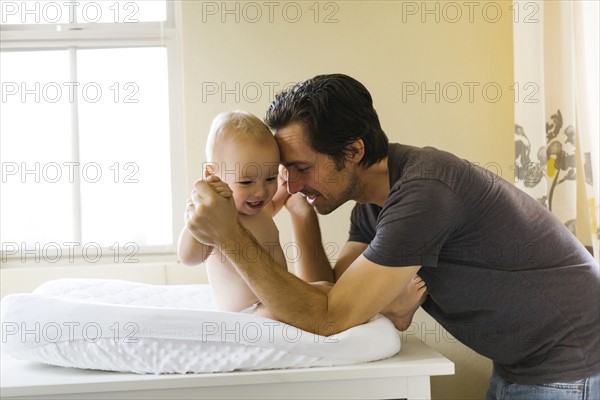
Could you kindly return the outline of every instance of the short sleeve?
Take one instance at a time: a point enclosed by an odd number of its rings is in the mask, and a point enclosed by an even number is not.
[[[455,193],[448,186],[437,180],[417,179],[407,182],[399,182],[393,187],[377,221],[376,234],[364,254],[366,258],[375,263],[387,266],[405,266],[414,265],[436,267],[440,251],[452,233],[463,220],[464,210],[463,204]]]
[[[377,219],[382,207],[370,204],[359,204],[357,203],[352,210],[350,220],[351,222],[348,241],[359,242],[369,244],[375,236],[376,230]]]

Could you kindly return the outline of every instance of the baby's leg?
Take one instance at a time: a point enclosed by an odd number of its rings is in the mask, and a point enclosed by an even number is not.
[[[394,324],[398,330],[402,331],[406,330],[410,326],[413,317],[417,309],[425,302],[427,295],[426,283],[416,274],[409,282],[401,294],[391,303],[380,312],[390,319]]]

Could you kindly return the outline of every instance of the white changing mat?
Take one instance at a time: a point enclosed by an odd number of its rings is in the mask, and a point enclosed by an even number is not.
[[[393,324],[384,316],[377,316],[367,323],[328,337],[316,335],[281,322],[248,314],[216,311],[212,303],[211,287],[207,285],[151,285],[126,281],[98,279],[60,279],[43,284],[31,294],[8,295],[1,301],[2,350],[13,357],[61,366],[103,370],[143,373],[199,373],[341,365],[367,362],[389,357],[400,351],[400,338]]]

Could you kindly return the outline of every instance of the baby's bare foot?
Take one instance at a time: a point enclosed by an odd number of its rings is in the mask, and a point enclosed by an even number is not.
[[[408,328],[416,311],[424,302],[427,296],[427,289],[424,281],[416,274],[415,277],[409,281],[404,291],[389,305],[380,312],[390,319],[395,324],[396,328],[402,331]]]

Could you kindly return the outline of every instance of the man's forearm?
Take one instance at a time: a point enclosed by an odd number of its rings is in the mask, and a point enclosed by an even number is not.
[[[338,304],[334,307],[331,295],[335,287],[327,294],[315,287],[301,280],[277,264],[269,253],[240,222],[236,208],[232,198],[224,198],[214,191],[209,182],[197,181],[192,196],[193,212],[187,223],[188,228],[196,240],[217,247],[229,260],[261,301],[277,319],[314,333],[330,335],[366,321],[378,311],[368,310],[362,313],[351,314],[359,316],[351,319],[345,292],[338,296]],[[350,284],[350,291],[356,291],[354,287]]]
[[[292,239],[298,247],[300,256],[295,267],[295,271],[297,276],[307,282],[325,281],[334,282],[334,274],[330,263],[324,250],[318,218],[314,210],[309,210],[311,211],[303,215],[297,215],[291,214],[292,226]]]
[[[336,334],[335,321],[328,321],[328,299],[326,294],[310,285],[276,265],[272,257],[256,240],[253,235],[240,225],[238,233],[221,244],[220,249],[228,258],[264,305],[273,313],[276,319],[310,332],[325,335]]]

